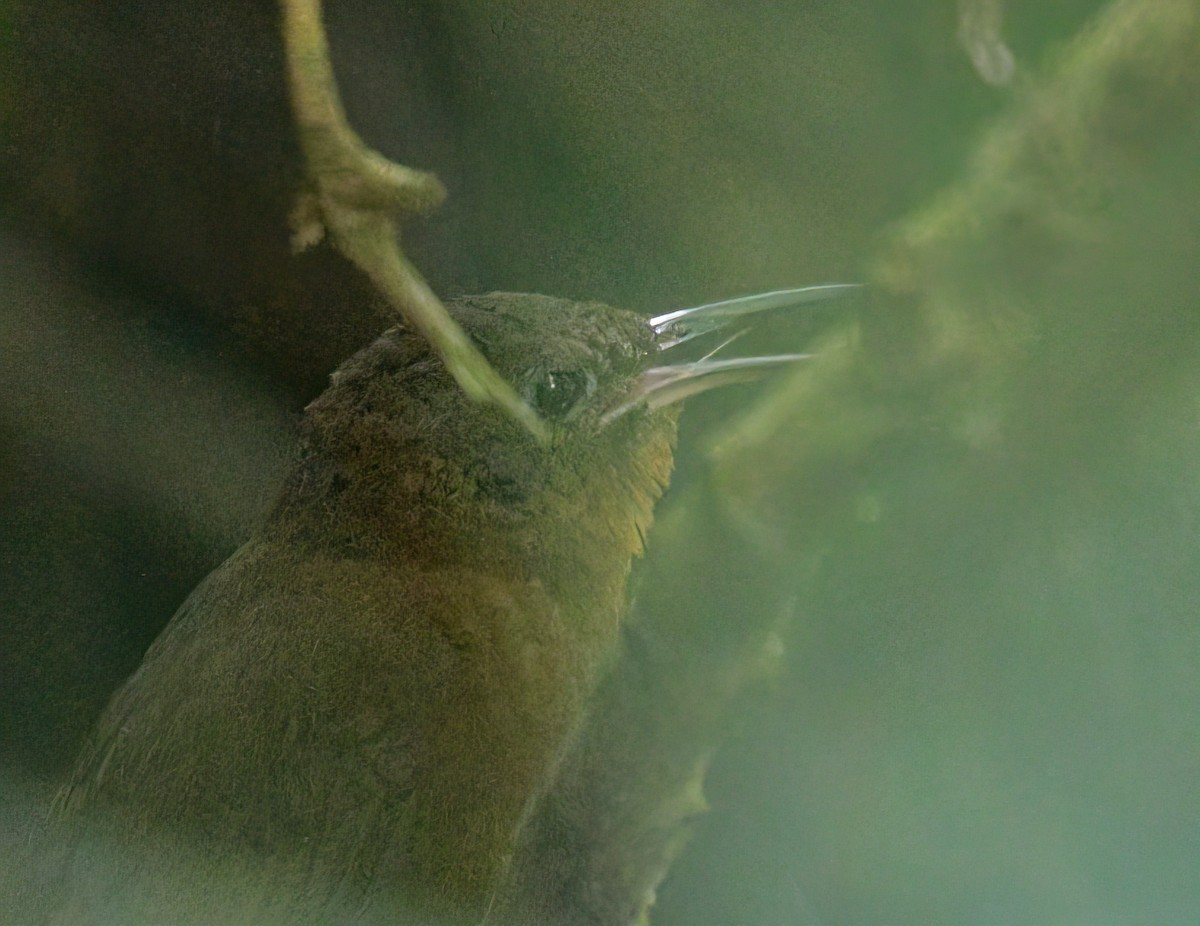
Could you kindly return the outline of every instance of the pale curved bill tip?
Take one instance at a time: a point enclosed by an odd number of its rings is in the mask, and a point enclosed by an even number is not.
[[[659,345],[664,350],[720,327],[730,319],[766,311],[797,306],[839,297],[861,288],[864,284],[850,284],[834,283],[767,292],[673,311],[650,318],[648,323],[658,336],[669,338]]]
[[[655,410],[679,402],[688,397],[723,385],[755,379],[774,368],[791,365],[812,358],[812,354],[797,353],[716,360],[705,360],[650,368],[643,372],[628,395],[603,416],[602,421],[607,424],[639,405]]]

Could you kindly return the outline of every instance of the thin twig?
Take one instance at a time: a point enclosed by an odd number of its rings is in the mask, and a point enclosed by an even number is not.
[[[293,214],[294,243],[299,249],[315,243],[326,233],[335,246],[370,278],[402,318],[430,342],[466,394],[476,401],[494,402],[541,440],[545,438],[545,425],[478,351],[400,249],[395,221],[400,212],[425,213],[439,206],[447,192],[434,175],[398,165],[367,147],[347,122],[336,87],[322,21],[320,0],[282,0],[283,26],[294,115],[312,189],[301,197]]]

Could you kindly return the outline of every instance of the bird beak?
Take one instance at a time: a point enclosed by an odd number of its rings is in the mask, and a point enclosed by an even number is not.
[[[723,328],[732,321],[771,310],[795,307],[840,297],[861,288],[862,284],[824,284],[800,288],[774,291],[674,311],[653,317],[648,322],[660,339],[659,350],[668,350],[701,335]]]
[[[712,360],[712,356],[738,337],[739,331],[699,360],[650,367],[639,376],[630,389],[601,419],[606,425],[632,409],[643,405],[653,411],[711,389],[732,383],[754,380],[774,369],[793,365],[811,358],[812,354],[796,353]],[[660,352],[669,351],[697,337],[722,329],[734,321],[771,310],[790,308],[839,297],[861,288],[861,284],[826,284],[816,286],[768,292],[674,311],[653,317],[648,323],[658,337]]]
[[[810,358],[814,355],[800,353],[750,357],[719,360],[705,359],[686,363],[648,368],[638,377],[632,390],[601,418],[603,424],[607,424],[634,408],[643,405],[652,410],[676,403],[688,397],[724,385],[756,379],[772,368],[791,365]]]

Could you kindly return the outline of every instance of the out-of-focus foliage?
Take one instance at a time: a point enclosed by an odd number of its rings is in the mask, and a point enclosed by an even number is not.
[[[1117,3],[984,138],[963,177],[900,227],[875,264],[873,298],[851,337],[828,342],[823,358],[722,433],[711,451],[717,484],[707,494],[725,504],[731,530],[777,564],[781,549],[797,568],[790,589],[796,611],[779,698],[792,712],[768,710],[737,741],[743,757],[717,766],[709,800],[729,815],[702,830],[709,851],[687,855],[662,899],[672,921],[785,920],[798,910],[815,922],[1185,922],[1199,901],[1196,785],[1200,756],[1200,531],[1199,420],[1200,272],[1195,261],[1200,193],[1200,7],[1181,3]],[[731,848],[757,860],[727,882],[719,909],[697,903],[683,885],[728,871]],[[752,612],[786,600],[778,584]]]

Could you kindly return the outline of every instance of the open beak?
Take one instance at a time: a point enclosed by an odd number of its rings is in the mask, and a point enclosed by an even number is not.
[[[734,320],[776,309],[791,308],[840,297],[861,288],[862,284],[824,284],[800,288],[774,291],[669,312],[651,318],[648,322],[660,339],[659,350],[668,350],[699,336],[724,327]]]
[[[792,365],[810,358],[812,354],[798,353],[718,359],[712,356],[737,338],[736,333],[701,359],[650,367],[639,376],[631,388],[603,417],[603,423],[609,423],[632,409],[643,405],[652,410],[658,409],[719,386],[756,379],[773,369]],[[721,329],[736,321],[771,310],[795,307],[842,296],[861,288],[861,284],[826,284],[801,288],[768,292],[666,313],[648,320],[659,339],[659,351],[666,352],[695,338]]]

